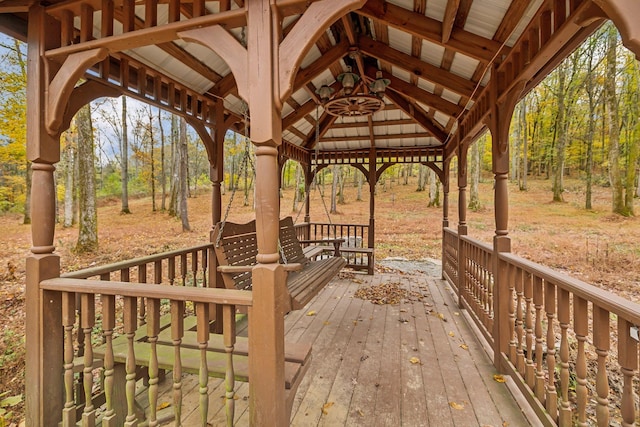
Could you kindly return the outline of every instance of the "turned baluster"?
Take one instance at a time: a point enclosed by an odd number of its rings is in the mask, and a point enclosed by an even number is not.
[[[561,331],[560,354],[560,388],[561,402],[559,424],[564,427],[565,426],[570,427],[572,414],[569,399],[569,382],[570,378],[569,367],[569,353],[568,330],[570,319],[570,296],[568,291],[563,289],[558,288],[557,294],[558,304],[558,321]]]
[[[557,422],[558,418],[557,397],[557,393],[555,385],[555,366],[556,362],[555,335],[555,331],[554,324],[556,308],[555,293],[555,286],[549,282],[545,282],[545,308],[547,320],[547,332],[546,336],[547,342],[547,370],[546,405],[547,411],[552,419]]]
[[[168,258],[168,275],[169,285],[173,286],[175,284],[175,280],[176,274],[175,275],[176,265],[176,256],[172,256]]]
[[[75,426],[76,420],[76,407],[74,399],[74,375],[73,371],[74,363],[74,349],[73,330],[75,323],[75,317],[76,297],[75,293],[64,292],[62,295],[62,322],[64,330],[64,363],[63,367],[64,371],[65,402],[63,412],[62,427],[68,427]]]
[[[536,313],[535,320],[535,329],[536,349],[535,353],[536,361],[536,368],[535,391],[536,398],[544,405],[545,400],[545,374],[543,368],[544,355],[543,346],[544,341],[543,336],[542,320],[543,316],[542,309],[544,300],[542,279],[536,276],[534,279],[534,304]]]
[[[181,426],[182,402],[182,370],[181,353],[180,348],[184,334],[184,325],[185,305],[184,301],[171,301],[171,326],[172,342],[174,350],[173,383],[173,400],[175,419],[175,426]]]
[[[515,283],[517,275],[516,267],[507,263],[506,267],[508,270],[507,276],[508,284],[508,290],[506,298],[508,302],[509,316],[508,324],[509,342],[509,353],[508,351],[509,359],[512,364],[516,365],[516,357],[518,344],[516,340],[516,324],[517,320],[516,315],[516,308],[514,303]]]
[[[519,373],[524,376],[525,372],[524,345],[523,347],[524,337],[524,315],[523,311],[524,299],[524,294],[523,273],[522,269],[518,268],[517,267],[515,284],[516,300],[516,322],[515,326],[516,336],[516,366]]]
[[[199,286],[198,285],[198,255],[197,251],[191,253],[191,265],[193,285],[195,287]]]
[[[530,273],[526,273],[524,280],[525,315],[526,345],[525,376],[525,380],[528,386],[533,389],[535,385],[535,366],[533,360],[535,336],[533,330],[533,318],[532,314],[533,306],[533,291],[532,276]]]
[[[129,282],[130,280],[130,270],[129,268],[125,268],[120,270],[120,281],[125,282]]]
[[[154,427],[158,425],[157,417],[159,372],[157,346],[158,336],[160,329],[160,300],[155,298],[147,298],[148,311],[147,328],[147,337],[150,347],[149,364],[148,368],[149,378],[148,382],[149,386],[148,390],[149,406],[149,426]]]
[[[85,407],[82,416],[82,426],[89,426],[95,425],[95,409],[92,402],[93,380],[93,351],[91,339],[92,330],[95,323],[95,315],[94,294],[82,294],[80,298],[82,315],[80,320],[81,324],[82,332],[84,336],[84,353],[83,362],[84,366],[83,373],[83,384],[85,403]]]
[[[143,326],[146,322],[146,309],[145,298],[141,297],[140,300],[138,315],[138,326]],[[138,265],[138,283],[147,283],[147,268],[146,264]]]
[[[113,404],[114,392],[114,354],[112,341],[113,339],[113,330],[115,327],[115,317],[116,313],[115,300],[115,296],[111,295],[104,295],[101,297],[102,309],[102,325],[105,349],[104,366],[104,388],[106,403],[105,402],[106,410],[103,418],[102,425],[106,427],[116,427],[115,412]]]
[[[197,329],[197,335],[198,347],[200,351],[199,384],[199,404],[201,419],[201,425],[206,425],[208,416],[208,403],[209,399],[208,392],[208,377],[207,354],[207,349],[209,337],[209,304],[205,303],[196,303]]]
[[[223,305],[223,337],[227,359],[225,377],[225,399],[227,426],[231,427],[233,426],[235,407],[235,375],[233,363],[233,354],[236,338],[235,305]]]
[[[636,413],[635,403],[636,397],[634,390],[633,383],[634,377],[638,368],[638,346],[637,341],[630,336],[630,331],[633,326],[631,323],[623,319],[618,319],[618,356],[621,372],[624,376],[624,380],[621,401],[621,407],[622,425],[625,427],[630,427],[635,425]]]
[[[186,286],[187,284],[186,279],[188,270],[187,261],[187,255],[185,254],[181,254],[180,258],[181,262],[181,276],[182,286]]]
[[[208,286],[207,279],[208,256],[208,249],[203,249],[202,252],[202,287],[206,288]]]
[[[159,260],[154,262],[154,284],[161,284],[162,282],[163,269],[162,266],[162,260]]]
[[[574,296],[573,306],[574,312],[574,329],[577,342],[576,369],[576,389],[577,425],[583,427],[587,427],[587,416],[586,411],[588,398],[587,379],[587,370],[585,346],[588,332],[588,302],[584,299]]]
[[[593,342],[597,356],[596,393],[597,393],[596,400],[597,404],[596,409],[597,426],[602,427],[609,426],[609,401],[608,397],[609,393],[608,376],[606,368],[606,363],[610,346],[609,313],[607,310],[594,306],[593,313],[593,327],[594,331]]]
[[[135,410],[136,366],[134,346],[135,330],[136,332],[137,300],[135,297],[124,297],[123,317],[124,329],[123,331],[127,339],[127,353],[125,366],[126,376],[126,389],[127,412],[125,427],[136,427],[138,423]]]

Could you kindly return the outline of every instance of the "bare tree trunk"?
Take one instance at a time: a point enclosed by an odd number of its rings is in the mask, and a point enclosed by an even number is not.
[[[131,212],[128,203],[128,150],[129,152],[128,143],[127,105],[126,96],[122,96],[122,136],[121,159],[121,213],[126,214],[130,214]]]
[[[356,200],[357,201],[362,201],[362,193],[363,179],[363,175],[360,171],[355,171],[357,191]]]
[[[161,156],[161,165],[160,163],[161,171],[160,170],[161,189],[162,193],[161,198],[161,210],[164,211],[166,210],[166,188],[165,151],[165,141],[164,128],[162,122],[161,111],[162,110],[158,109],[158,125],[160,130]]]
[[[344,191],[344,182],[345,180],[343,166],[339,166],[338,168],[339,172],[339,176],[338,177],[339,181],[338,186],[339,184],[338,199],[338,204],[342,204],[341,205],[345,204]]]
[[[564,189],[563,186],[563,177],[565,153],[565,149],[567,140],[566,117],[566,83],[567,67],[566,63],[562,63],[557,70],[558,79],[556,100],[557,104],[556,130],[557,134],[557,138],[555,150],[555,158],[553,164],[553,180],[552,184],[553,198],[553,202],[562,202]]]
[[[429,168],[429,202],[428,207],[435,207],[440,206],[439,194],[438,181],[437,177],[434,171]]]
[[[623,186],[619,161],[620,156],[619,137],[619,116],[618,103],[616,93],[616,84],[617,36],[617,32],[614,26],[610,24],[607,34],[607,51],[606,58],[607,70],[604,83],[606,104],[607,108],[609,139],[609,175],[612,192],[612,212],[623,215],[627,215],[623,198]]]
[[[426,166],[422,164],[418,164],[418,180],[416,192],[421,192],[425,190],[426,178]]]
[[[71,130],[65,131],[66,145],[63,153],[63,157],[65,161],[64,178],[65,182],[64,203],[64,214],[63,225],[65,228],[73,226],[74,221],[74,195],[75,191],[74,180],[74,169],[75,171],[74,162],[74,142],[72,137]]]
[[[301,190],[301,167],[296,163],[295,176],[295,190],[293,200],[293,211],[296,212],[298,211],[298,205],[304,198],[304,184]]]
[[[150,175],[150,181],[152,204],[152,210],[153,212],[157,211],[156,199],[155,178],[154,146],[155,145],[153,129],[153,117],[151,108],[149,105],[148,110],[148,125],[147,134],[149,142],[149,147]]]
[[[181,117],[180,122],[179,157],[179,185],[180,189],[179,193],[180,207],[180,216],[182,224],[182,231],[191,231],[188,219],[187,201],[188,191],[187,185],[188,185],[187,167],[188,159],[188,150],[186,130],[186,120]]]
[[[171,121],[171,175],[169,205],[169,215],[172,216],[177,217],[179,213],[178,197],[179,183],[178,164],[179,166],[177,144],[178,134],[178,126],[176,116],[172,114]]]
[[[521,101],[520,118],[520,125],[522,128],[521,135],[522,133],[522,144],[523,142],[522,151],[523,158],[522,165],[522,179],[520,187],[521,191],[527,191],[528,164],[528,130],[526,118],[527,111],[526,98]]]
[[[479,195],[480,162],[480,152],[479,145],[484,142],[484,138],[471,145],[468,165],[469,179],[469,197],[468,208],[472,211],[477,211],[482,207]]]
[[[78,240],[76,246],[76,251],[80,253],[95,251],[98,247],[97,211],[96,204],[95,171],[94,153],[93,132],[90,106],[87,104],[79,110],[77,115],[78,135],[78,171],[79,205],[79,229]]]
[[[331,199],[331,204],[330,213],[333,214],[337,213],[337,201],[338,183],[339,179],[338,174],[338,166],[333,164],[332,168],[332,172],[333,180],[332,178]]]

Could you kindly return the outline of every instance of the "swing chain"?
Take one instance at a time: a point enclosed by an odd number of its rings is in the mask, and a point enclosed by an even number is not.
[[[245,141],[245,148],[243,157],[238,174],[239,178],[243,174],[248,165],[255,171],[255,168],[251,159],[250,158],[250,140],[247,136],[248,128],[247,124],[248,118],[248,105],[244,104],[243,112],[245,127],[245,133],[244,137]],[[237,184],[233,186],[229,202],[226,208],[225,214],[220,224],[221,224],[216,238],[215,245],[216,249],[220,247],[220,242],[222,238],[224,228],[226,224],[234,198],[238,188]],[[231,177],[232,181],[233,184],[233,177]]]

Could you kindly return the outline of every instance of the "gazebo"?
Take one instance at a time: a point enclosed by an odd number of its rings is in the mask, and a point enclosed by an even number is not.
[[[511,254],[508,230],[508,129],[515,104],[606,19],[614,21],[627,47],[640,55],[640,3],[633,0],[219,0],[54,0],[43,2],[8,0],[0,2],[0,31],[28,42],[27,134],[28,158],[32,163],[32,248],[27,260],[27,340],[26,405],[28,426],[81,425],[137,425],[135,394],[137,374],[145,366],[151,406],[149,425],[155,425],[158,384],[164,368],[174,372],[176,408],[182,408],[181,372],[191,369],[199,375],[199,407],[204,425],[207,419],[207,378],[212,372],[210,321],[214,318],[221,341],[218,357],[226,384],[226,409],[233,423],[234,379],[248,382],[251,425],[288,425],[292,398],[309,360],[295,360],[285,346],[284,325],[287,273],[279,253],[279,175],[285,159],[295,160],[305,167],[307,188],[322,167],[348,163],[364,173],[373,194],[362,252],[373,258],[375,223],[375,184],[385,168],[397,163],[422,163],[435,171],[444,186],[442,276],[456,291],[459,307],[464,308],[492,349],[495,369],[511,377],[540,421],[548,425],[585,425],[587,408],[594,406],[599,425],[609,425],[608,370],[617,369],[625,376],[620,406],[624,425],[634,425],[639,400],[633,390],[638,363],[637,340],[640,307]],[[212,228],[221,218],[222,149],[227,129],[249,129],[256,156],[256,263],[252,268],[253,290],[224,289],[211,242],[181,251],[60,276],[60,261],[54,247],[55,205],[54,169],[60,158],[59,137],[80,107],[95,98],[124,94],[186,118],[205,144],[212,169]],[[469,237],[466,223],[467,149],[487,128],[492,134],[496,232],[491,246],[482,244]],[[585,344],[592,343],[597,353],[597,391],[593,405],[587,400]],[[249,310],[247,352],[238,363],[235,314],[239,306]],[[458,226],[450,227],[449,212],[450,162],[457,156]],[[618,366],[607,366],[612,318],[618,329]],[[100,371],[104,400],[94,402],[94,375]],[[200,286],[175,286],[190,268]],[[568,399],[570,377],[576,381],[577,405],[571,406]],[[100,345],[92,344],[97,312],[101,313]],[[308,209],[300,237],[313,238]],[[187,350],[187,330],[194,331],[193,347]],[[569,334],[577,341],[577,350],[569,352]],[[190,329],[184,314],[191,309]]]

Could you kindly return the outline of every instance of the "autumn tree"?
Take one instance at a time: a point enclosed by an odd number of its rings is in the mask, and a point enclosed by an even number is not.
[[[90,105],[88,103],[78,111],[76,120],[78,131],[78,179],[79,223],[79,232],[76,247],[76,251],[81,253],[95,251],[98,247],[98,233],[95,176],[94,145],[93,130]]]
[[[0,211],[16,210],[22,208],[24,216],[23,221],[26,225],[31,222],[29,202],[30,190],[30,169],[26,156],[26,62],[25,45],[17,40],[0,46],[5,53],[0,59],[4,65],[0,71],[0,116]]]
[[[178,200],[179,198],[179,214],[181,221],[183,231],[189,231],[191,230],[188,218],[187,198],[188,192],[187,186],[188,182],[187,169],[188,157],[187,134],[186,120],[184,118],[180,118],[179,133],[179,141],[177,153],[178,154],[177,158],[178,162],[177,166],[179,183],[178,185],[179,189]]]
[[[468,152],[468,165],[469,187],[469,197],[468,208],[473,211],[477,211],[482,207],[479,195],[479,185],[481,168],[480,155],[480,147],[487,138],[487,133],[478,141],[477,141],[470,146]]]

